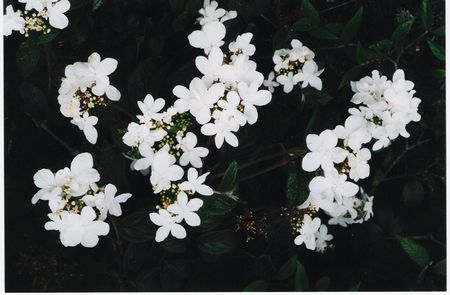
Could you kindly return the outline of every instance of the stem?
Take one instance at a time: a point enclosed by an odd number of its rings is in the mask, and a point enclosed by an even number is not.
[[[327,8],[320,11],[318,12],[321,13],[327,12],[338,8],[339,8],[343,6],[345,6],[354,2],[357,2],[361,0],[350,0],[348,1],[343,3]]]
[[[66,148],[69,153],[73,156],[77,155],[79,152],[73,148],[62,139],[58,136],[52,131],[48,128],[44,122],[38,123],[33,117],[32,119],[36,125],[38,127],[44,130],[63,146]]]
[[[261,175],[269,172],[276,169],[284,166],[292,162],[288,161],[284,161],[279,163],[278,163],[267,168],[259,171],[253,174],[251,174],[247,176],[240,179],[240,181],[244,181]]]
[[[382,179],[377,185],[373,186],[373,187],[369,193],[369,195],[372,195],[374,192],[376,188],[382,181],[392,170],[398,163],[407,152],[413,149],[430,141],[431,141],[431,138],[420,141],[419,141],[412,145],[411,146],[407,145],[406,146],[405,150],[395,159],[389,167],[383,174],[381,178]]]

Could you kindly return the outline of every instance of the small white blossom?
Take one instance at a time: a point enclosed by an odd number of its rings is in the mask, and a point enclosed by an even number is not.
[[[192,191],[190,192],[195,193],[197,192],[202,195],[208,196],[213,194],[213,190],[208,186],[202,183],[204,183],[206,179],[206,178],[209,174],[209,172],[204,174],[200,176],[198,175],[198,171],[194,168],[189,168],[187,178],[188,179],[179,185],[180,189],[184,191]]]
[[[167,211],[180,217],[182,217],[187,224],[192,227],[199,226],[201,222],[199,215],[194,212],[198,211],[203,204],[202,200],[198,198],[193,198],[189,200],[185,192],[181,192],[178,196],[175,203],[168,206]]]
[[[182,221],[182,218],[179,216],[172,216],[168,211],[164,209],[160,209],[158,213],[150,213],[150,219],[155,225],[160,226],[156,232],[155,241],[160,242],[164,240],[168,237],[169,233],[178,239],[184,239],[186,236],[186,231],[183,226],[178,223]]]

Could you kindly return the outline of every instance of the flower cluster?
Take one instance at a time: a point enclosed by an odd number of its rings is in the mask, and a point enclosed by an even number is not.
[[[43,34],[47,34],[51,32],[51,27],[58,29],[63,29],[68,26],[69,22],[67,17],[64,15],[70,8],[70,2],[67,0],[19,0],[19,2],[25,4],[24,11],[16,10],[15,12],[11,4],[6,7],[6,13],[3,17],[3,30],[4,36],[8,36],[12,34],[13,31],[18,31],[28,37],[33,32],[38,32]]]
[[[264,85],[272,92],[274,92],[274,88],[282,85],[284,93],[290,93],[296,84],[301,83],[301,88],[305,88],[309,85],[321,91],[322,87],[322,82],[319,77],[324,69],[319,70],[318,66],[314,60],[315,55],[314,52],[302,44],[299,40],[293,39],[291,42],[291,49],[280,49],[275,51],[273,57],[274,67],[274,71],[269,74],[268,79],[264,81]]]
[[[406,125],[412,121],[419,122],[418,106],[420,102],[419,98],[414,97],[413,82],[404,79],[404,71],[398,70],[394,73],[392,81],[385,76],[380,76],[379,71],[372,71],[372,77],[365,77],[356,82],[351,82],[352,89],[355,93],[351,99],[353,103],[363,105],[358,108],[349,108],[350,115],[346,120],[344,126],[339,125],[333,130],[325,130],[318,135],[310,133],[305,140],[309,151],[302,160],[302,169],[308,172],[316,171],[316,175],[309,184],[310,194],[306,202],[298,208],[304,208],[313,207],[317,210],[321,210],[331,217],[327,224],[338,224],[345,227],[349,224],[360,223],[369,219],[373,214],[372,207],[373,197],[368,196],[355,182],[367,178],[370,174],[370,167],[368,162],[371,158],[371,151],[362,145],[375,141],[371,149],[375,151],[389,145],[391,141],[399,136],[408,137],[410,133],[406,132]],[[308,249],[315,249],[320,240],[315,236],[319,230],[321,220],[317,217],[312,219],[306,215],[295,243],[300,244],[304,243]]]
[[[161,197],[161,204],[157,206],[159,213],[150,213],[151,221],[160,227],[156,234],[156,241],[163,241],[170,233],[175,237],[180,239],[186,237],[186,231],[180,223],[184,220],[188,226],[200,226],[200,217],[195,213],[203,204],[202,200],[194,197],[195,192],[202,195],[213,195],[213,190],[204,183],[209,172],[199,176],[197,169],[203,166],[202,158],[206,157],[209,152],[206,148],[197,146],[197,136],[188,130],[192,124],[190,116],[186,113],[179,113],[173,106],[162,112],[166,101],[161,98],[155,100],[151,95],[147,95],[144,100],[137,103],[142,115],[137,116],[139,123],[133,122],[129,124],[126,132],[123,136],[123,142],[132,149],[126,155],[133,160],[131,168],[150,175],[150,181],[153,187],[153,191]],[[192,166],[187,170],[187,179],[183,179],[185,172],[188,166]]]
[[[98,135],[95,126],[98,121],[97,117],[89,114],[90,111],[97,106],[107,106],[108,100],[117,101],[121,98],[121,94],[115,87],[111,85],[108,76],[116,70],[117,66],[117,60],[110,58],[106,58],[102,60],[98,53],[92,53],[89,57],[87,62],[79,62],[69,65],[65,68],[65,76],[58,91],[59,92],[58,101],[60,105],[60,111],[65,117],[72,118],[71,123],[75,125],[82,130],[88,141],[92,144],[96,143]]]
[[[120,204],[126,202],[131,196],[131,194],[121,194],[116,196],[117,189],[113,184],[109,184],[104,187],[99,187],[96,183],[100,180],[100,176],[97,170],[93,168],[93,159],[90,153],[81,153],[76,156],[71,163],[70,167],[63,168],[55,173],[48,169],[41,169],[34,176],[34,183],[40,189],[32,198],[33,205],[39,200],[48,201],[51,212],[48,216],[51,219],[45,225],[46,230],[59,230],[61,243],[66,247],[72,247],[80,244],[85,247],[92,247],[96,246],[99,240],[99,236],[107,235],[109,231],[109,225],[104,221],[108,214],[115,216],[120,216],[122,212]]]
[[[198,19],[202,28],[191,33],[188,37],[191,46],[204,50],[205,56],[198,56],[195,60],[196,67],[203,76],[194,78],[190,83],[189,88],[178,85],[173,89],[173,93],[178,99],[175,103],[175,108],[180,112],[190,112],[201,126],[201,133],[208,136],[214,136],[216,148],[221,148],[225,141],[235,148],[239,143],[235,133],[246,124],[255,124],[258,118],[257,106],[267,105],[271,100],[271,93],[266,90],[261,90],[264,78],[262,74],[256,70],[257,64],[249,58],[255,53],[255,46],[250,43],[253,36],[252,33],[245,33],[237,37],[235,41],[230,43],[227,50],[221,49],[224,44],[223,40],[226,34],[226,29],[222,22],[236,16],[236,12],[228,12],[223,9],[217,9],[217,2],[205,1],[205,7],[199,11],[203,16]]]

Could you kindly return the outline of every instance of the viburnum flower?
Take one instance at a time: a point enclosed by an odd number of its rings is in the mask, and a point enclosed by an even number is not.
[[[236,11],[227,11],[221,8],[217,8],[219,4],[215,1],[205,0],[204,3],[203,8],[200,9],[199,12],[202,16],[198,18],[197,19],[197,20],[202,26],[208,23],[217,21],[224,22],[231,19],[236,18],[237,14]]]
[[[204,183],[206,179],[206,178],[209,174],[209,172],[204,174],[200,176],[198,175],[198,171],[194,168],[189,168],[187,178],[188,179],[179,185],[180,189],[184,191],[192,191],[190,192],[195,193],[197,192],[202,195],[208,196],[213,194],[213,190],[208,186],[202,183]]]
[[[262,106],[267,104],[271,101],[272,95],[268,90],[258,90],[258,84],[254,83],[248,85],[242,82],[238,84],[238,89],[239,95],[242,99],[242,103],[244,106],[244,113],[247,117],[248,124],[252,124],[256,123],[258,116],[257,110],[255,106]]]
[[[320,166],[324,170],[333,169],[335,163],[340,163],[344,161],[348,153],[347,151],[339,147],[336,147],[338,140],[336,135],[330,130],[325,130],[318,135],[314,134],[309,134],[306,138],[307,147],[311,152],[307,153],[304,157],[302,161],[302,166],[303,170],[310,172],[317,170]]]
[[[303,218],[302,223],[300,230],[300,234],[295,238],[294,242],[296,245],[300,245],[304,243],[307,249],[311,250],[315,250],[316,248],[316,233],[318,230],[321,224],[321,222],[320,218],[316,217],[312,220],[311,216],[306,214]]]
[[[137,116],[141,123],[146,123],[150,121],[151,120],[159,120],[163,117],[161,113],[159,113],[163,108],[165,104],[165,100],[163,98],[159,98],[155,100],[152,95],[148,94],[145,97],[143,102],[139,101],[137,102],[138,106],[142,113],[142,116],[140,115]]]
[[[44,4],[48,3],[47,2],[51,3],[52,2],[57,2],[54,0],[45,1],[41,0],[18,0],[18,2],[27,4],[25,6],[25,10],[31,11],[33,9],[39,12],[43,10],[44,8]]]
[[[62,193],[62,187],[65,181],[65,176],[63,172],[57,172],[55,176],[49,169],[42,169],[35,173],[33,177],[35,185],[41,189],[32,197],[32,204],[36,204],[38,200],[44,200],[49,201],[49,206],[53,213],[60,208],[60,207],[66,205],[62,202],[62,198],[60,196]]]
[[[307,47],[302,44],[303,43],[296,39],[293,39],[290,44],[291,44],[292,50],[290,50],[289,54],[289,58],[292,62],[297,60],[304,64],[306,60],[307,61],[312,60],[315,56],[314,52],[312,51]]]
[[[367,76],[358,81],[352,81],[351,84],[352,91],[355,93],[350,101],[356,104],[361,104],[370,105],[380,101],[383,99],[384,91],[392,84],[388,80],[386,76],[380,76],[380,74],[377,70],[373,70],[371,78]]]
[[[220,76],[223,63],[223,54],[222,50],[218,47],[213,47],[207,57],[203,56],[198,56],[195,60],[195,64],[197,68],[204,76],[204,78],[212,83],[213,81],[218,79]]]
[[[203,164],[201,159],[207,156],[209,152],[208,148],[201,147],[196,147],[197,143],[197,136],[191,132],[187,132],[185,137],[180,139],[179,146],[183,152],[179,160],[180,165],[186,166],[190,163],[193,167],[198,168],[202,167]]]
[[[221,148],[224,142],[225,141],[234,147],[238,147],[239,143],[237,136],[232,132],[236,132],[239,128],[239,126],[235,120],[233,114],[226,111],[222,111],[217,119],[213,123],[209,123],[202,126],[201,130],[202,134],[209,136],[214,136],[215,144],[217,148]]]
[[[153,213],[155,212],[149,214],[151,220],[155,225],[160,226],[156,232],[155,241],[160,242],[164,240],[168,237],[169,233],[173,236],[179,239],[182,239],[186,237],[186,231],[183,226],[178,223],[182,221],[182,218],[179,216],[173,216],[165,209],[160,209],[158,213]]]
[[[344,126],[340,125],[336,126],[333,131],[339,139],[344,139],[344,145],[348,146],[353,150],[359,150],[363,144],[370,142],[372,138],[371,131],[371,123],[361,116],[351,115],[345,121]]]
[[[184,176],[184,170],[180,166],[176,165],[176,158],[172,155],[165,149],[160,149],[155,155],[152,163],[151,170],[151,175],[150,180],[154,188],[154,192],[158,193],[171,187],[171,182],[179,180]]]
[[[280,84],[274,80],[275,76],[275,74],[274,72],[270,72],[267,79],[263,81],[263,85],[268,88],[268,89],[272,94],[275,90],[275,87],[278,87]]]
[[[333,235],[329,234],[328,233],[328,229],[326,225],[322,224],[319,229],[316,233],[315,238],[316,236],[316,250],[320,252],[322,252],[326,249],[327,245],[327,242],[331,241],[333,239]]]
[[[295,84],[293,78],[294,75],[293,72],[290,72],[286,74],[288,75],[281,75],[277,76],[276,81],[280,84],[278,85],[283,85],[283,91],[286,93],[288,93],[292,91]]]
[[[6,13],[3,17],[3,32],[4,36],[7,36],[11,35],[13,31],[18,31],[23,34],[24,32],[25,20],[22,16],[21,18],[21,13],[19,10],[15,12],[11,4],[6,7]]]
[[[70,8],[70,2],[67,0],[62,0],[60,1],[59,1],[54,4],[50,3],[47,5],[49,20],[50,25],[55,28],[59,29],[63,29],[68,26],[69,22],[68,18],[64,15]]]
[[[350,170],[349,176],[352,180],[357,181],[361,179],[367,178],[370,174],[370,167],[367,162],[371,159],[371,154],[369,149],[364,148],[359,150],[358,150],[353,153],[349,153],[347,157],[348,159],[348,163]]]
[[[109,230],[109,225],[103,221],[95,220],[97,216],[94,210],[91,207],[87,206],[82,209],[80,214],[72,213],[65,211],[61,212],[60,216],[52,214],[47,215],[53,221],[48,221],[45,225],[45,230],[58,230],[60,233],[60,239],[62,244],[66,247],[73,247],[81,243],[82,246],[90,248],[96,246],[99,240],[98,236],[103,236],[108,234]]]
[[[76,156],[71,163],[70,169],[70,173],[69,177],[65,180],[65,186],[70,187],[70,194],[74,196],[79,196],[83,195],[88,191],[92,184],[97,182],[100,180],[100,176],[97,170],[93,168],[93,159],[91,153],[81,153]]]
[[[322,82],[320,78],[318,78],[323,71],[325,69],[319,70],[317,64],[313,61],[306,61],[302,67],[302,71],[294,75],[292,78],[293,83],[296,84],[299,82],[302,82],[302,88],[306,88],[309,84],[310,85],[318,90],[322,90]]]
[[[167,211],[180,217],[182,217],[187,224],[192,227],[199,226],[201,222],[199,215],[194,212],[198,211],[203,204],[202,200],[198,198],[193,198],[189,200],[186,193],[180,192],[175,203],[168,206]]]
[[[107,184],[104,191],[99,193],[95,195],[95,204],[96,208],[100,210],[100,215],[99,220],[105,220],[108,214],[115,216],[122,216],[121,204],[126,202],[132,195],[128,193],[121,194],[116,196],[117,190],[116,186],[112,184]]]
[[[196,82],[194,84],[195,88],[191,90],[190,111],[191,113],[196,119],[199,124],[205,124],[211,120],[211,109],[216,102],[224,95],[225,88],[224,84],[220,83],[216,83],[207,88],[205,84],[199,79],[195,77]]]
[[[135,170],[144,170],[148,169],[151,165],[153,161],[154,157],[154,153],[152,148],[148,145],[147,144],[143,144],[139,146],[139,153],[143,157],[135,161],[134,166],[133,166]]]
[[[83,130],[84,134],[86,138],[91,144],[95,144],[97,141],[98,134],[96,128],[94,127],[97,123],[99,119],[95,116],[90,116],[86,111],[81,118],[80,116],[79,116],[72,119],[71,123],[79,127],[80,130]]]
[[[358,185],[351,182],[347,181],[347,176],[344,174],[340,174],[334,169],[329,170],[325,170],[325,176],[317,176],[313,178],[309,184],[309,188],[312,193],[321,194],[331,199],[335,199],[338,203],[342,203],[343,198],[355,196],[359,189]]]
[[[247,56],[251,56],[255,53],[256,49],[254,45],[250,43],[253,36],[253,34],[251,33],[245,33],[237,36],[236,41],[230,43],[228,49],[232,52],[236,54],[241,54],[241,53]]]
[[[226,31],[224,26],[221,22],[215,21],[207,23],[203,26],[201,30],[197,30],[191,33],[188,38],[190,45],[196,48],[204,49],[205,54],[209,54],[212,47],[221,47],[224,43],[223,38],[225,37]]]

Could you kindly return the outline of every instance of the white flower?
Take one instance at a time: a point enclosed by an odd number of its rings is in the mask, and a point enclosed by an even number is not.
[[[315,236],[321,224],[321,222],[320,218],[316,217],[313,220],[310,215],[304,215],[302,225],[300,229],[300,234],[295,238],[294,242],[296,245],[300,245],[304,243],[307,249],[312,250],[316,249],[316,238]]]
[[[347,227],[348,224],[353,224],[354,222],[354,220],[352,218],[343,216],[341,215],[337,215],[339,216],[333,216],[328,220],[328,224],[333,225],[339,225],[343,227]]]
[[[194,198],[189,200],[185,192],[181,192],[178,196],[175,203],[168,206],[167,210],[171,213],[183,218],[188,225],[193,227],[201,225],[200,217],[194,212],[198,211],[203,204],[202,200],[198,198]]]
[[[309,134],[306,138],[307,147],[311,152],[307,153],[304,157],[302,161],[302,166],[303,170],[310,172],[317,170],[321,166],[324,171],[328,170],[333,169],[335,163],[340,163],[344,161],[348,153],[347,151],[343,149],[336,146],[338,140],[335,134],[330,130],[326,130],[317,135],[313,134]]]
[[[241,54],[241,53],[248,56],[252,56],[255,53],[256,47],[250,43],[253,36],[253,34],[251,33],[245,33],[237,36],[236,41],[230,43],[229,46],[229,50],[235,54]]]
[[[95,195],[95,205],[100,212],[99,220],[105,220],[108,214],[115,216],[122,216],[121,204],[126,202],[132,195],[128,193],[121,194],[116,196],[117,188],[112,184],[107,184],[104,191]]]
[[[149,127],[144,124],[141,125],[133,122],[127,126],[127,131],[122,138],[123,142],[127,145],[131,147],[136,147],[142,144],[147,144],[152,147],[154,143],[161,140],[167,135],[166,131],[162,129],[150,130]]]
[[[102,221],[96,220],[96,213],[91,207],[87,206],[81,210],[81,214],[70,213],[67,211],[63,211],[59,217],[53,214],[49,214],[49,218],[53,221],[46,222],[45,227],[46,230],[58,230],[60,233],[60,239],[62,244],[66,247],[72,247],[81,243],[82,246],[90,248],[96,246],[99,240],[98,236],[103,236],[108,234],[109,230],[109,225]]]
[[[302,67],[302,71],[293,76],[292,80],[294,84],[297,84],[298,82],[302,82],[302,88],[306,88],[309,84],[310,85],[318,90],[322,90],[322,82],[319,76],[323,71],[325,69],[323,69],[319,71],[317,65],[314,61],[310,60],[312,61],[306,61]]]
[[[86,138],[91,144],[95,144],[97,141],[98,134],[96,128],[94,127],[97,123],[99,119],[95,116],[91,116],[86,112],[85,112],[82,117],[75,117],[75,118],[71,120],[71,123],[75,125],[81,130],[83,130],[84,134]]]
[[[166,239],[170,232],[175,238],[182,239],[186,237],[186,232],[183,226],[177,223],[182,222],[182,218],[178,216],[172,216],[168,211],[164,209],[160,209],[158,213],[149,213],[150,219],[155,225],[160,226],[156,232],[155,241],[160,242]]]
[[[214,22],[210,22],[204,25],[201,30],[197,30],[191,33],[188,38],[190,45],[196,48],[204,49],[204,51],[207,55],[209,53],[212,47],[221,47],[224,43],[223,38],[225,37],[226,31],[224,26],[221,22],[215,21]]]
[[[60,94],[58,97],[58,101],[61,107],[60,108],[60,112],[66,117],[72,118],[79,117],[81,112],[80,105],[80,100],[76,98],[71,95]],[[64,81],[67,80],[66,78]]]
[[[115,101],[119,101],[121,94],[114,86],[110,85],[109,77],[108,76],[116,70],[118,63],[116,59],[110,58],[105,58],[103,61],[98,53],[94,52],[88,57],[88,61],[86,64],[86,73],[83,73],[83,79],[87,87],[90,87],[93,82],[96,85],[91,89],[92,93],[98,96],[106,95],[110,100]]]
[[[198,168],[202,167],[203,164],[201,158],[206,157],[209,152],[207,148],[201,147],[196,147],[197,143],[197,138],[195,134],[191,132],[189,132],[179,141],[179,145],[183,153],[179,159],[180,165],[185,166],[190,163],[193,167]]]
[[[153,161],[154,157],[154,153],[152,149],[149,145],[145,144],[143,144],[139,146],[139,151],[142,157],[135,162],[133,166],[135,170],[144,170],[148,169],[151,165]]]
[[[68,11],[70,8],[70,2],[67,0],[61,0],[54,4],[50,4],[47,6],[49,18],[49,24],[53,27],[59,29],[63,29],[68,26],[69,22],[68,18],[63,14]]]
[[[352,115],[347,118],[345,122],[345,126],[340,125],[336,126],[333,131],[337,137],[344,140],[344,145],[349,146],[352,150],[356,150],[360,149],[363,144],[370,142],[372,138],[371,131],[371,122],[367,121],[364,117],[356,115]]]
[[[200,176],[198,176],[198,171],[194,168],[189,168],[187,178],[188,179],[179,185],[180,189],[184,191],[192,191],[190,192],[195,193],[197,192],[202,195],[208,196],[213,194],[213,190],[208,186],[202,183],[204,183],[206,179],[206,178],[209,174],[209,172],[204,174]]]
[[[376,70],[374,70],[371,77],[366,76],[358,81],[352,81],[351,84],[352,91],[355,93],[350,101],[356,104],[360,104],[363,103],[367,105],[370,105],[383,100],[383,95],[385,90],[391,85],[391,81],[388,81],[387,76],[380,76],[380,73]]]
[[[64,206],[66,202],[61,197],[62,191],[62,187],[64,183],[65,179],[65,173],[62,171],[58,171],[55,176],[49,169],[42,169],[35,173],[33,177],[35,185],[41,189],[32,197],[32,204],[36,204],[37,200],[45,200],[49,201],[49,206],[52,212],[54,212],[60,209]]]
[[[250,60],[248,56],[241,54],[234,58],[232,64],[226,64],[222,66],[220,76],[220,81],[224,83],[229,88],[235,88],[239,82],[243,82],[249,85],[255,83],[259,86],[261,86],[264,80],[264,76],[256,70],[257,66],[255,62]]]
[[[363,213],[363,220],[366,221],[371,218],[374,214],[373,213],[373,201],[374,197],[369,195],[365,193],[361,187],[361,192],[363,199],[363,209],[362,207]]]
[[[25,10],[31,11],[33,9],[39,12],[43,10],[44,9],[44,5],[48,3],[46,2],[55,2],[55,0],[51,1],[43,0],[19,0],[20,3],[25,3]]]
[[[327,242],[331,241],[333,239],[333,235],[329,234],[328,233],[328,229],[326,225],[322,224],[319,229],[316,233],[315,238],[316,236],[316,251],[322,252],[326,249],[327,245]]]
[[[263,82],[263,84],[266,88],[267,87],[270,92],[273,93],[275,89],[274,88],[279,86],[280,84],[278,82],[274,81],[275,75],[275,73],[274,72],[270,72],[266,81],[265,79]]]
[[[370,174],[370,167],[367,162],[371,157],[370,149],[364,148],[359,150],[358,150],[353,153],[349,153],[348,157],[348,163],[350,170],[349,176],[352,180],[357,181],[361,179],[367,178]]]
[[[148,94],[145,97],[143,102],[139,101],[137,102],[138,106],[141,111],[143,115],[142,116],[138,115],[137,117],[140,121],[142,123],[146,123],[150,121],[151,120],[159,120],[162,118],[162,114],[159,113],[163,108],[165,104],[165,100],[163,98],[159,98],[155,100],[154,99],[152,95]]]
[[[73,196],[81,196],[85,194],[89,189],[92,184],[97,182],[100,180],[100,176],[97,170],[93,168],[93,159],[91,153],[80,153],[72,160],[70,168],[70,174],[68,178],[66,178],[65,185],[66,187],[70,188],[70,194]]]
[[[311,51],[308,47],[304,46],[303,45],[299,40],[295,39],[294,38],[291,42],[291,44],[292,50],[290,50],[289,55],[289,60],[294,61],[299,61],[303,63],[308,60],[312,60],[315,56],[314,52]]]
[[[283,90],[285,93],[289,93],[292,91],[295,84],[293,80],[293,74],[292,72],[288,72],[287,75],[280,75],[276,77],[276,81],[281,85],[283,85]]]
[[[334,169],[329,170],[325,170],[325,176],[317,176],[313,178],[309,184],[309,188],[311,193],[323,195],[330,199],[334,199],[340,204],[342,204],[344,198],[352,197],[357,193],[359,189],[358,185],[351,182],[347,181],[347,176],[344,174],[340,174]]]
[[[150,180],[154,188],[154,192],[158,193],[171,187],[171,182],[179,180],[183,177],[184,173],[183,169],[179,166],[175,164],[176,160],[174,156],[169,154],[167,150],[161,148],[155,155],[152,163],[151,170],[151,175]]]
[[[211,110],[214,105],[224,94],[225,88],[224,84],[220,83],[216,83],[208,88],[206,86],[199,78],[194,78],[190,85],[190,89],[191,97],[189,107],[191,113],[196,119],[199,124],[205,124],[211,120]]]
[[[221,8],[217,8],[219,4],[215,1],[210,2],[209,0],[205,0],[203,8],[199,9],[199,13],[203,16],[198,18],[197,19],[202,26],[208,23],[220,20],[220,18],[224,16],[226,12],[225,10]]]
[[[248,123],[252,124],[256,123],[258,116],[257,110],[255,106],[262,106],[268,104],[271,100],[272,96],[270,92],[266,90],[258,90],[258,85],[255,83],[248,85],[242,82],[238,84],[238,90],[239,94],[242,99],[242,103],[244,106],[244,114],[246,115]]]
[[[195,60],[195,64],[198,70],[204,75],[206,79],[212,82],[218,79],[220,74],[223,63],[223,54],[222,50],[218,47],[212,47],[212,48],[207,57],[202,56],[198,56]]]
[[[239,128],[239,124],[237,124],[234,114],[228,111],[222,111],[220,114],[218,119],[214,120],[214,123],[210,123],[206,124],[201,127],[201,133],[208,136],[215,136],[215,144],[218,149],[221,148],[224,142],[225,141],[234,147],[238,147],[239,143],[237,136],[232,132],[236,132]]]
[[[25,20],[21,15],[21,11],[14,11],[12,5],[8,5],[6,8],[6,13],[3,17],[3,30],[4,36],[8,36],[12,34],[12,31],[18,31],[23,34],[24,30]]]

